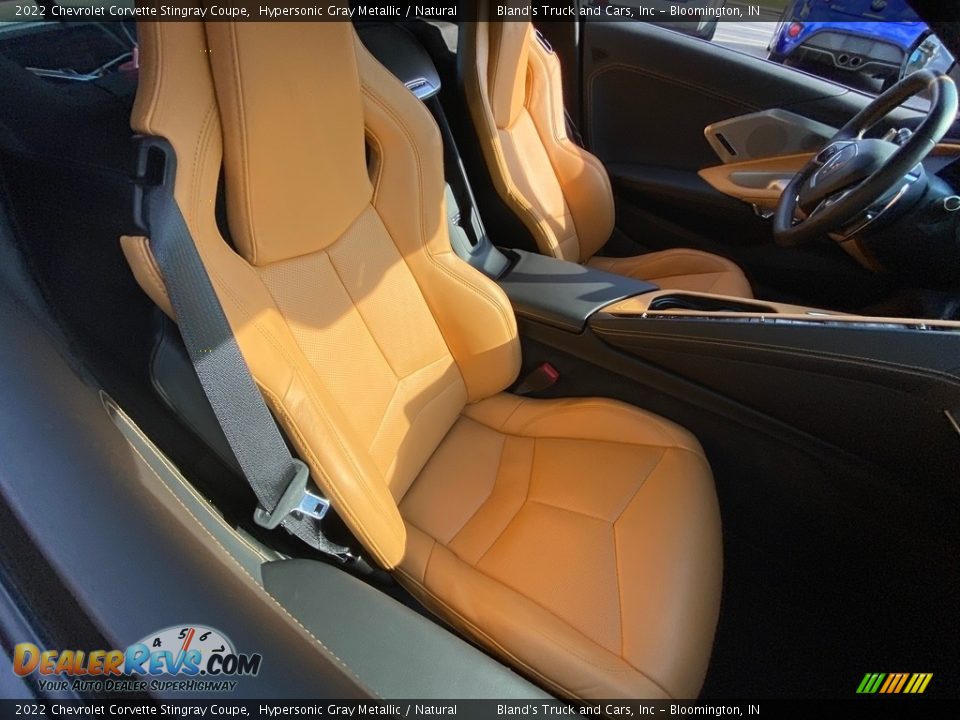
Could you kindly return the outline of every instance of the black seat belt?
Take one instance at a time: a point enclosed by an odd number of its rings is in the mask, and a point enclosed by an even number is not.
[[[249,370],[169,185],[163,184],[143,189],[142,211],[151,249],[165,284],[181,335],[205,393],[244,475],[259,503],[254,518],[258,525],[271,530],[280,526],[312,547],[345,562],[365,563],[346,547],[332,542],[323,534],[320,524],[329,509],[329,502],[311,486],[308,466],[292,456]]]

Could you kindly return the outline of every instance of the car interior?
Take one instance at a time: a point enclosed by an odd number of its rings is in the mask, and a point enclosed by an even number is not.
[[[626,698],[810,697],[849,694],[865,671],[881,667],[934,669],[949,689],[958,666],[960,401],[960,141],[956,87],[948,75],[920,70],[876,96],[641,21],[501,21],[480,1],[469,21],[34,23],[0,30],[0,377],[8,390],[0,423],[1,572],[44,598],[69,597],[44,624],[50,637],[128,639],[206,607],[233,634],[283,655],[263,672],[274,691],[389,697]],[[268,409],[329,509],[318,528],[341,552],[321,552],[255,517],[259,502],[175,320],[187,317],[157,249],[149,205],[162,195],[173,200],[217,298],[222,315]],[[918,95],[930,101],[926,112],[904,104]]]

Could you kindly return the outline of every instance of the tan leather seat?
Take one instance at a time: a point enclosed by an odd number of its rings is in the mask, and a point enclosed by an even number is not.
[[[718,255],[690,249],[665,250],[634,257],[614,259],[594,256],[609,240],[614,224],[614,200],[608,176],[600,160],[567,138],[559,60],[555,54],[538,41],[531,23],[517,20],[462,23],[461,30],[460,65],[467,101],[488,170],[501,199],[523,221],[543,254],[654,282],[663,288],[706,292],[752,298],[751,286],[738,265]],[[481,1],[478,12],[488,17],[490,4]]]
[[[674,424],[625,404],[595,399],[556,401],[525,400],[503,393],[519,371],[519,346],[514,315],[501,289],[452,253],[445,220],[442,148],[437,128],[423,105],[365,51],[348,23],[144,23],[140,28],[142,72],[132,125],[140,133],[168,138],[178,155],[175,194],[251,371],[312,476],[371,556],[455,627],[557,693],[578,698],[695,696],[704,678],[718,613],[721,579],[720,521],[710,469],[695,438]],[[145,291],[169,313],[169,303],[146,238],[128,237],[122,243],[131,268]],[[235,251],[218,232],[214,203],[221,166],[225,171],[227,211]]]

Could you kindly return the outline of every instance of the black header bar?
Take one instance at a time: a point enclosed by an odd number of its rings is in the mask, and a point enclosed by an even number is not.
[[[62,4],[32,0],[0,0],[0,22],[77,21],[113,22],[127,20],[184,21],[318,21],[373,20],[396,21],[422,19],[457,22],[477,20],[477,3],[473,0],[423,0],[417,3],[398,0],[355,0],[347,4],[338,1],[260,0],[62,0]],[[699,23],[714,19],[724,22],[775,22],[780,20],[783,8],[791,3],[785,0],[599,0],[534,0],[530,3],[493,1],[494,19],[541,22],[581,20],[642,21],[661,23]],[[946,21],[960,18],[960,3],[945,0],[937,5],[924,7],[926,21]],[[845,21],[888,22],[882,11],[863,18],[849,17]]]

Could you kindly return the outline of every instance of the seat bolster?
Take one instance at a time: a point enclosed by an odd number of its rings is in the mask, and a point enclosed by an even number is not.
[[[353,432],[345,409],[340,407],[308,362],[258,270],[238,255],[222,238],[213,209],[222,163],[223,147],[204,24],[148,22],[139,24],[144,63],[131,123],[136,132],[167,138],[177,155],[175,195],[251,374],[315,481],[375,561],[390,569],[402,559],[406,543],[405,527],[391,492],[362,439]],[[145,238],[125,238],[122,245],[136,277],[147,293],[170,314],[169,302]],[[267,36],[252,38],[244,32],[241,36],[257,47]],[[284,38],[269,35],[278,47]],[[343,32],[332,25],[323,32]],[[362,143],[359,159],[363,173]],[[221,36],[227,27],[215,29]]]
[[[652,282],[667,290],[684,290],[752,299],[753,294],[750,283],[741,269],[737,264],[719,255],[691,249],[672,249],[623,258],[592,257],[588,263],[592,267],[609,272]]]
[[[252,269],[221,241],[216,241],[209,232],[197,236],[206,255],[204,261],[245,359],[269,406],[287,433],[298,454],[310,467],[312,477],[350,528],[381,565],[391,569],[401,561],[406,545],[405,527],[389,489],[360,441],[350,432],[347,417],[312,371],[264,286]],[[159,276],[146,237],[125,237],[122,245],[135,276],[143,288],[168,315],[173,316],[165,286]]]
[[[172,320],[176,320],[172,306],[159,270],[149,246],[149,239],[142,236],[122,236],[120,240],[122,252],[138,284],[155,304]]]
[[[490,103],[488,75],[491,22],[478,21],[460,24],[458,61],[468,108],[476,133],[478,143],[489,171],[491,180],[500,198],[521,221],[530,233],[542,254],[557,256],[560,249],[547,219],[543,216],[531,198],[526,197],[513,176],[501,132],[494,118]],[[478,11],[482,15],[486,0],[479,0],[480,4]],[[526,78],[525,70],[522,77]]]
[[[497,128],[503,129],[512,125],[523,108],[526,92],[526,70],[530,48],[528,23],[518,22],[498,22],[489,24],[490,42],[490,54],[488,72],[489,95],[491,111]]]
[[[532,33],[530,37],[529,68],[530,85],[527,106],[561,187],[576,229],[578,245],[578,262],[585,262],[606,244],[613,230],[615,219],[613,192],[607,171],[598,158],[569,139],[567,132],[560,61],[556,53],[546,50]]]
[[[503,290],[494,282],[455,255],[450,244],[443,204],[443,173],[442,148],[436,124],[422,104],[357,41],[357,54],[364,99],[364,113],[368,140],[378,157],[379,165],[372,202],[416,280],[465,381],[470,402],[499,393],[517,377],[520,364],[520,350],[515,316]]]

